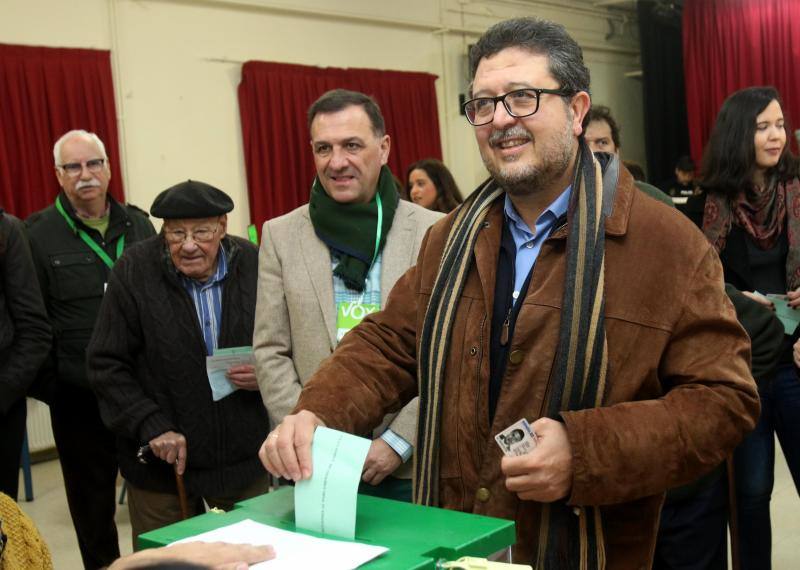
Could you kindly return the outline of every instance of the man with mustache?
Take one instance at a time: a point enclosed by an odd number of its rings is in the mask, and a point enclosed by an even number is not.
[[[579,46],[562,26],[532,17],[500,22],[488,30],[470,51],[471,97],[463,106],[490,177],[455,211],[429,230],[416,263],[396,284],[383,311],[369,317],[351,332],[311,378],[293,411],[269,434],[259,454],[267,470],[295,481],[312,477],[311,444],[318,425],[359,433],[375,425],[383,414],[419,395],[420,422],[416,449],[414,501],[516,521],[515,559],[542,570],[650,568],[663,492],[717,466],[753,426],[760,406],[749,366],[749,343],[724,292],[721,266],[715,251],[683,215],[636,192],[632,178],[613,155],[594,156],[583,138],[582,121],[590,106],[589,75]],[[529,454],[505,458],[493,436],[526,417],[539,438]],[[715,347],[698,355],[697,346]]]
[[[137,535],[180,521],[182,513],[175,473],[184,476],[189,517],[205,512],[204,504],[229,511],[235,503],[269,491],[269,478],[260,466],[255,453],[270,427],[258,390],[254,366],[246,360],[230,363],[216,374],[209,372],[207,358],[225,349],[248,347],[252,344],[257,278],[258,248],[248,240],[227,234],[227,215],[235,205],[224,191],[197,180],[187,180],[165,190],[156,197],[150,209],[152,216],[164,219],[161,235],[138,244],[115,265],[87,353],[88,379],[98,396],[102,418],[117,437],[121,474],[128,483],[128,505],[135,548]]]
[[[442,215],[399,199],[392,173],[386,165],[391,143],[377,102],[361,93],[339,89],[324,93],[308,110],[310,142],[317,173],[312,187],[310,203],[264,224],[259,265],[259,291],[254,338],[257,373],[262,397],[274,425],[293,409],[303,385],[349,330],[368,313],[382,309],[393,283],[413,264],[426,230]],[[387,415],[372,433],[374,438],[362,476],[362,492],[400,500],[411,500],[411,460],[417,424],[417,403],[414,399],[396,413]]]
[[[107,193],[111,177],[109,162],[103,142],[95,134],[82,130],[72,130],[63,135],[54,145],[55,174],[62,188],[53,205],[31,215],[26,222],[39,283],[53,330],[54,341],[50,356],[41,373],[43,380],[48,384],[50,411],[54,436],[59,455],[70,510],[84,566],[88,569],[105,567],[119,556],[118,537],[114,521],[116,480],[118,469],[114,436],[104,425],[101,419],[96,398],[88,383],[85,362],[85,353],[106,287],[110,270],[123,251],[133,243],[156,234],[146,213],[132,206],[121,204]]]

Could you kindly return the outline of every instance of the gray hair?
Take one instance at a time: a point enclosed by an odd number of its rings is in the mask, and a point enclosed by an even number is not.
[[[64,142],[74,137],[82,137],[93,141],[97,146],[101,154],[103,159],[107,159],[107,156],[105,146],[101,139],[94,133],[81,129],[74,129],[76,130],[71,130],[60,137],[55,143],[53,148],[54,162],[56,167],[60,167],[61,157],[61,148]]]
[[[572,94],[582,91],[589,93],[590,85],[590,72],[584,63],[581,48],[562,25],[553,22],[532,17],[522,17],[499,22],[486,31],[469,52],[470,78],[474,78],[478,65],[482,59],[490,57],[505,49],[516,47],[547,57],[550,74],[560,83],[559,88]]]

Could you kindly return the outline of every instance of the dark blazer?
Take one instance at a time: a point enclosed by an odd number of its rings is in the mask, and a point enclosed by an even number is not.
[[[51,206],[33,214],[26,221],[31,249],[42,296],[53,331],[53,348],[39,383],[37,397],[47,400],[54,378],[63,383],[88,389],[85,364],[85,353],[103,296],[109,273],[108,267],[67,224],[55,207]],[[109,196],[110,212],[109,226],[104,236],[82,223],[62,190],[60,195],[62,204],[68,216],[100,245],[113,260],[116,256],[117,239],[124,235],[126,249],[135,242],[156,234],[145,212],[134,207],[121,204]]]
[[[731,284],[740,291],[752,291],[756,288],[751,278],[750,258],[746,241],[748,238],[746,232],[740,226],[733,224],[727,237],[724,249],[719,254],[723,267],[725,282]]]
[[[784,327],[773,311],[745,296],[730,283],[726,283],[726,292],[733,303],[739,321],[748,334],[751,340],[751,369],[757,384],[762,385],[773,377],[784,342]]]
[[[36,282],[36,275],[22,221],[0,210],[0,330],[0,415],[7,413],[13,403],[25,396],[28,388],[34,380],[38,369],[50,349],[51,341],[51,332],[44,306]]]

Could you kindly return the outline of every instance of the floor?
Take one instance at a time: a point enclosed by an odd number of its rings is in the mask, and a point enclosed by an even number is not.
[[[775,484],[771,504],[771,509],[773,533],[773,570],[792,570],[800,568],[800,499],[793,483],[782,453],[776,453]],[[776,440],[776,449],[780,448]]]
[[[34,498],[32,502],[24,502],[24,485],[20,479],[19,506],[32,518],[50,549],[55,570],[78,570],[83,567],[68,509],[62,474],[57,459],[33,464],[32,471]],[[127,506],[118,506],[115,518],[119,537],[121,555],[132,553],[131,529]],[[121,487],[118,483],[117,498]]]
[[[33,502],[20,502],[21,508],[32,517],[50,548],[56,570],[81,568],[81,562],[67,508],[61,473],[57,461],[47,461],[33,466],[33,478],[35,498]],[[773,570],[794,570],[800,566],[800,499],[795,489],[782,454],[776,457],[776,480],[772,503],[773,531]],[[120,540],[120,549],[123,554],[131,552],[130,525],[126,506],[117,509],[116,519]],[[21,496],[23,487],[20,482]]]

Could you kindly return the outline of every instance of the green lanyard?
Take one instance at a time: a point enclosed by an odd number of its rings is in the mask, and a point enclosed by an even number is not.
[[[114,262],[104,250],[84,231],[77,227],[75,223],[66,212],[63,207],[60,200],[60,196],[56,197],[55,206],[66,222],[69,227],[78,234],[81,239],[89,246],[106,265],[109,269],[113,268]],[[123,252],[125,237],[123,233],[117,241],[116,248],[116,259],[118,259]]]
[[[382,203],[380,194],[376,192],[377,212],[377,222],[375,246],[373,258],[370,265],[370,271],[374,264],[379,253],[380,241],[382,234],[382,218],[383,220]],[[359,305],[363,300],[364,292],[362,292],[359,298]]]
[[[371,265],[374,264],[379,252],[380,241],[382,233],[382,220],[383,216],[382,207],[382,203],[381,198],[379,193],[376,193],[377,209],[378,214],[376,236],[374,253]]]

